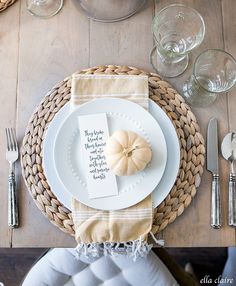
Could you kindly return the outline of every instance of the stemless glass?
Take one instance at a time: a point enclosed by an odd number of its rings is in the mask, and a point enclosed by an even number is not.
[[[146,0],[77,0],[80,6],[87,15],[90,18],[96,21],[105,22],[115,22],[123,20],[133,15],[137,12],[143,7],[146,2]]]
[[[189,58],[188,55],[190,51],[200,45],[203,40],[205,33],[205,25],[202,17],[195,9],[179,4],[174,4],[164,8],[154,17],[153,24],[153,32],[155,43],[155,45],[150,54],[150,60],[155,70],[161,75],[168,77],[174,77],[183,73],[187,67]]]
[[[42,18],[49,18],[57,14],[61,9],[63,5],[63,0],[26,0],[26,4],[27,10],[33,15]]]
[[[183,87],[183,94],[187,102],[191,105],[197,107],[204,107],[208,106],[214,102],[217,97],[218,93],[226,92],[233,87],[236,81],[236,62],[232,55],[222,50],[216,49],[210,49],[201,53],[197,58],[194,64],[193,73],[189,79],[185,83]]]

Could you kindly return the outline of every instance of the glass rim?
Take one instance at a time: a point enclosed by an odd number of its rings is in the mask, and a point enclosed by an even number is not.
[[[64,4],[64,0],[58,0],[60,1],[60,5],[59,6],[57,9],[58,10],[56,10],[50,14],[46,15],[39,15],[29,8],[28,3],[29,1],[30,3],[30,0],[26,0],[25,5],[26,5],[26,9],[31,15],[36,17],[40,19],[48,19],[58,14],[62,9]]]
[[[86,8],[81,5],[80,0],[79,3],[78,3],[80,7],[87,16],[88,17],[93,20],[97,22],[106,23],[113,23],[117,22],[122,21],[129,18],[141,10],[145,5],[147,1],[148,0],[142,0],[142,2],[131,12],[126,15],[111,19],[107,19],[100,17],[93,16]]]
[[[227,92],[234,86],[236,82],[236,77],[234,83],[228,88],[224,91],[211,91],[205,88],[199,81],[196,76],[196,66],[197,62],[202,55],[210,51],[219,52],[225,54],[230,57],[233,62],[234,62],[236,68],[236,60],[231,54],[227,52],[222,49],[207,49],[200,53],[195,60],[193,68],[193,71],[192,75],[194,78],[194,80],[198,83],[201,88],[207,92],[218,94],[223,92]]]
[[[189,6],[179,3],[175,3],[168,5],[164,7],[158,12],[157,13],[154,17],[152,23],[152,31],[155,41],[159,43],[159,42],[156,37],[154,30],[154,24],[159,15],[164,11],[172,7],[183,7],[188,9],[195,13],[200,19],[200,20],[202,24],[203,29],[203,33],[201,42],[198,43],[194,48],[198,47],[202,42],[205,36],[205,22],[201,14],[195,9]],[[182,53],[178,53],[181,55],[182,54],[184,55],[186,52]]]

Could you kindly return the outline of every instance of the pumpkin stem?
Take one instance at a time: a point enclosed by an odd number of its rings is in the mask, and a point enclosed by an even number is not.
[[[126,157],[130,157],[131,156],[133,151],[140,148],[138,147],[140,146],[133,146],[135,147],[124,148],[123,152]]]

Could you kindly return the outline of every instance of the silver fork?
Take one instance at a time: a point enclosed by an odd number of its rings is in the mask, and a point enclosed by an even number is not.
[[[11,128],[6,128],[5,130],[6,134],[7,146],[6,155],[6,159],[9,163],[10,167],[9,169],[8,186],[8,226],[12,227],[13,228],[17,228],[19,225],[18,206],[16,190],[15,175],[14,166],[19,156],[18,147],[16,137],[15,129]]]

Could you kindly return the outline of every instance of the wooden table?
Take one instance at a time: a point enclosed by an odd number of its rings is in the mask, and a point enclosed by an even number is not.
[[[153,45],[153,39],[151,31],[152,18],[156,10],[176,1],[160,0],[156,4],[150,0],[142,11],[129,19],[121,22],[109,24],[99,23],[88,19],[82,12],[77,9],[72,1],[66,1],[62,11],[52,19],[42,20],[32,16],[25,10],[25,0],[18,0],[15,4],[4,12],[0,13],[0,81],[1,91],[0,104],[1,108],[0,117],[0,163],[1,167],[0,172],[1,197],[0,204],[0,247],[71,247],[75,245],[74,239],[51,224],[41,213],[30,196],[24,184],[21,174],[20,162],[17,167],[17,177],[20,194],[20,213],[21,227],[11,231],[7,225],[7,187],[8,165],[5,159],[5,147],[4,128],[8,126],[16,126],[18,139],[22,140],[28,120],[41,99],[52,86],[75,71],[96,65],[107,64],[114,64],[129,65],[152,71],[149,61],[149,53]],[[204,172],[202,183],[195,198],[188,209],[172,224],[163,231],[162,235],[166,242],[166,246],[180,247],[203,246],[228,246],[235,245],[236,236],[235,229],[228,227],[226,218],[227,212],[227,188],[228,164],[220,157],[221,180],[223,215],[223,227],[219,230],[213,230],[210,226],[210,188],[211,176],[209,172]],[[182,2],[189,5],[198,10],[205,19],[206,27],[206,35],[203,43],[191,56],[191,62],[187,71],[180,77],[169,80],[175,88],[181,92],[181,86],[191,72],[193,59],[203,50],[210,48],[219,48],[224,49],[236,56],[236,21],[235,16],[236,0],[187,0]],[[200,124],[202,133],[206,136],[206,127],[210,117],[215,116],[219,119],[220,141],[229,130],[236,130],[236,102],[235,89],[226,95],[220,95],[215,104],[208,108],[194,110]]]

